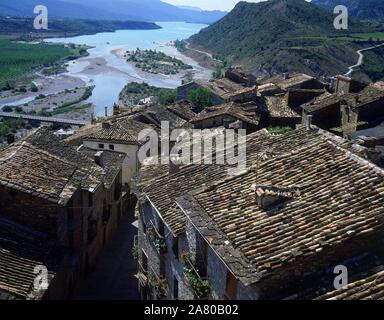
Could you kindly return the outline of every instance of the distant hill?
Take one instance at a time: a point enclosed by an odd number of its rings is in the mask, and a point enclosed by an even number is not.
[[[161,27],[156,24],[151,22],[133,21],[94,20],[83,20],[79,19],[75,20],[67,19],[50,19],[49,24],[49,30],[41,30],[37,32],[33,27],[33,18],[12,17],[0,17],[0,36],[2,35],[8,37],[14,36],[14,38],[23,39],[27,40],[36,38],[46,37],[71,35],[72,36],[78,35],[93,34],[100,32],[112,32],[118,30],[127,30],[138,29],[142,30],[147,29],[160,29]]]
[[[361,19],[369,19],[380,20],[384,21],[384,0],[312,0],[312,4],[313,3],[323,8],[327,9],[332,10],[338,5],[343,5],[347,7],[349,12],[350,16]]]
[[[216,23],[204,29],[189,39],[191,47],[207,51],[220,58],[224,58],[234,64],[241,64],[252,70],[255,75],[261,76],[284,72],[299,71],[318,76],[327,76],[345,72],[349,66],[355,64],[358,57],[355,51],[361,47],[369,45],[353,36],[357,33],[374,31],[373,26],[353,20],[349,21],[349,31],[335,30],[333,24],[334,14],[304,0],[270,0],[266,2],[255,3],[239,2],[229,14]]]
[[[227,12],[215,11],[199,11],[186,8],[181,8],[163,2],[159,0],[95,0],[88,2],[81,0],[45,0],[41,3],[48,7],[49,17],[58,18],[82,19],[121,20],[158,21],[180,21],[211,24],[224,16]],[[39,2],[32,0],[1,0],[0,5],[0,16],[27,17],[33,16],[33,9]]]

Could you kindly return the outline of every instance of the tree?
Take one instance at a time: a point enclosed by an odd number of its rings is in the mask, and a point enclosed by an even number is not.
[[[161,105],[165,105],[174,103],[176,100],[176,90],[161,89],[159,93],[159,100]]]
[[[199,88],[189,92],[188,96],[188,100],[193,104],[201,109],[205,109],[204,108],[212,105],[211,93],[209,89],[203,88]]]
[[[38,88],[33,82],[31,85],[31,91],[34,92],[38,92]]]
[[[2,109],[3,112],[12,112],[13,110],[11,106],[4,106]]]

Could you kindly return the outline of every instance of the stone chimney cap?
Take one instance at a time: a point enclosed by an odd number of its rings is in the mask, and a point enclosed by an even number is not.
[[[97,165],[102,166],[103,166],[102,160],[103,152],[104,151],[98,151],[94,156],[94,160]]]
[[[111,126],[112,125],[108,122],[102,122],[102,128],[105,129],[109,129]]]

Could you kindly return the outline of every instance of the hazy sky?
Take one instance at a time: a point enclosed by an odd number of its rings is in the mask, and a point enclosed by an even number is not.
[[[163,0],[161,1],[166,2],[177,5],[182,5],[195,6],[199,7],[203,9],[212,10],[218,9],[220,10],[224,10],[228,11],[232,9],[239,0]],[[265,0],[247,0],[247,2],[258,2],[263,1]]]

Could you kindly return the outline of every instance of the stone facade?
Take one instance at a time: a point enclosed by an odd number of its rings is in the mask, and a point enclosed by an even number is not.
[[[227,278],[230,273],[229,269],[210,246],[206,242],[192,223],[188,220],[185,232],[176,236],[164,225],[155,208],[147,201],[142,201],[138,207],[139,225],[138,238],[139,272],[145,274],[145,281],[140,285],[141,299],[194,300],[199,299],[190,285],[186,277],[182,261],[182,256],[188,253],[202,279],[206,279],[209,283],[211,288],[209,299],[218,300],[228,299],[227,292]],[[161,255],[154,245],[154,241],[148,236],[148,226],[153,224],[160,230],[164,229],[163,237],[165,241],[166,247],[165,253]],[[254,300],[259,298],[259,294],[255,288],[247,286],[236,280],[236,299],[249,300]],[[161,297],[157,296],[157,290],[150,274],[151,272],[156,274],[155,278],[164,278],[167,286],[167,296]],[[146,271],[143,265],[147,265]]]

